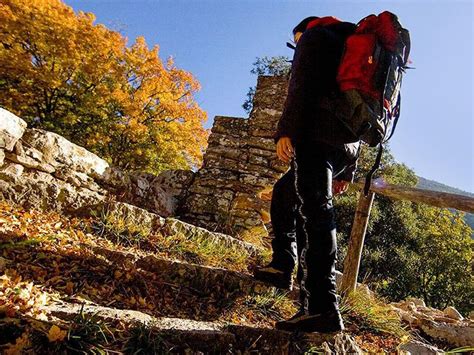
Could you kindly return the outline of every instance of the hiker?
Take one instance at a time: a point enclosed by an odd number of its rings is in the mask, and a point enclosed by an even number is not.
[[[342,123],[320,105],[320,101],[337,94],[336,74],[343,51],[346,38],[355,31],[355,24],[340,21],[332,17],[307,17],[293,29],[294,40],[296,44],[286,102],[274,136],[277,154],[280,159],[290,164],[290,168],[274,185],[270,211],[274,235],[272,242],[273,256],[269,265],[255,271],[255,278],[283,289],[291,289],[293,268],[298,265],[297,278],[300,284],[301,309],[290,319],[276,324],[277,329],[289,331],[318,332],[330,332],[344,330],[344,325],[339,311],[335,272],[336,252],[336,227],[332,196],[346,191],[349,183],[353,181],[360,149],[360,141],[352,137]],[[313,26],[319,22],[325,26]]]

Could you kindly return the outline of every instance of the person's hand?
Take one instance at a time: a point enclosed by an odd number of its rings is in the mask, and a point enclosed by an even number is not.
[[[338,195],[343,193],[347,191],[349,184],[349,182],[345,181],[333,180],[333,195]]]
[[[293,157],[294,151],[291,141],[292,140],[288,137],[281,137],[278,141],[276,147],[276,152],[279,159],[286,163],[289,163],[292,157]]]

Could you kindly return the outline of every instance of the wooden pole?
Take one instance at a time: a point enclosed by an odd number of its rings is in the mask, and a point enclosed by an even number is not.
[[[468,196],[409,187],[395,185],[391,185],[380,180],[376,180],[372,182],[369,194],[366,198],[361,190],[360,194],[348,247],[347,255],[344,261],[344,273],[342,278],[341,289],[343,293],[353,292],[356,288],[361,256],[370,213],[375,193],[399,200],[407,200],[442,208],[452,208],[466,212],[474,213],[474,198]],[[364,188],[364,182],[357,182],[356,185],[362,189]]]
[[[392,198],[402,200],[407,200],[426,204],[442,208],[453,208],[465,212],[474,213],[474,198],[472,197],[456,194],[428,190],[403,186],[392,185],[380,180],[374,180],[370,188],[370,191]],[[363,189],[364,184],[359,181],[356,185]]]
[[[375,194],[370,191],[367,198],[361,190],[359,197],[358,205],[356,210],[347,253],[344,262],[344,271],[342,279],[341,289],[343,293],[349,293],[355,290],[357,282],[361,256],[370,213]]]

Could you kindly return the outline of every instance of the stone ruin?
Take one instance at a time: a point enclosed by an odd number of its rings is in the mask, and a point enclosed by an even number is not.
[[[227,117],[219,116],[215,117],[202,167],[198,170],[178,213],[181,218],[194,224],[239,236],[246,240],[255,242],[254,238],[267,234],[266,225],[269,221],[269,200],[264,198],[265,193],[287,169],[287,165],[277,159],[273,137],[277,124],[282,112],[287,90],[287,81],[286,77],[259,76],[252,111],[249,118]]]
[[[258,80],[252,111],[249,118],[215,117],[202,167],[196,172],[189,170],[169,170],[157,175],[139,172],[126,172],[111,166],[103,159],[57,134],[39,129],[30,129],[22,119],[5,110],[0,108],[0,196],[20,204],[27,208],[36,207],[46,210],[71,211],[95,204],[109,198],[135,205],[165,217],[176,216],[183,220],[211,230],[231,234],[239,238],[259,244],[262,236],[268,235],[269,219],[269,200],[264,194],[288,168],[276,158],[273,135],[283,108],[287,87],[287,78],[262,76]]]

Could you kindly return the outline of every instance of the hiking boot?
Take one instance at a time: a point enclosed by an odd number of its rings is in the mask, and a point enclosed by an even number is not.
[[[282,289],[288,290],[292,291],[292,276],[291,272],[287,272],[277,269],[270,264],[266,267],[258,268],[254,273],[254,278],[259,281],[270,284],[275,287]]]
[[[305,332],[314,332],[327,333],[336,332],[344,330],[344,326],[340,312],[335,310],[317,314],[305,314],[303,310],[301,310],[288,320],[277,322],[275,326],[275,329],[292,332],[296,331]]]

